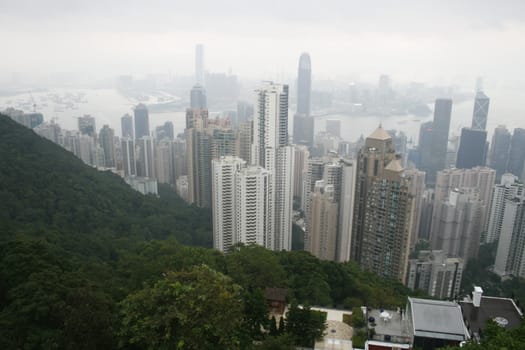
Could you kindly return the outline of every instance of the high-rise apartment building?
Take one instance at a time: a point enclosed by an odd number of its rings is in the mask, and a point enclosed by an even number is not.
[[[212,160],[212,182],[213,186],[212,207],[214,239],[214,248],[227,253],[232,246],[239,243],[260,245],[272,249],[272,226],[271,222],[272,216],[267,214],[271,209],[271,173],[260,166],[246,166],[246,162],[238,157],[227,156]]]
[[[409,190],[411,178],[406,176],[394,149],[391,136],[380,126],[365,140],[365,145],[359,153],[357,172],[356,194],[352,235],[352,259],[356,261],[364,268],[383,276],[405,281],[413,225],[411,224],[413,207],[413,199]]]
[[[451,257],[459,257],[466,261],[477,256],[479,249],[481,234],[483,229],[482,218],[483,213],[486,212],[486,205],[480,198],[479,193],[477,188],[457,188],[451,191],[447,199],[439,202],[435,201],[431,233],[431,247],[435,250],[442,250]]]
[[[489,165],[492,168],[496,170],[496,176],[499,180],[503,174],[507,171],[507,166],[509,157],[509,153],[511,141],[511,134],[504,125],[499,125],[494,131],[488,159]]]
[[[130,138],[124,137],[121,140],[121,148],[123,163],[123,168],[125,177],[132,176],[137,176],[136,166],[135,151],[135,147],[134,140]]]
[[[293,195],[297,200],[302,201],[303,190],[304,180],[306,175],[308,171],[308,164],[309,152],[307,147],[303,145],[294,145],[294,168]]]
[[[307,201],[305,243],[305,249],[321,259],[343,262],[350,260],[351,240],[353,216],[348,214],[353,212],[354,205],[356,169],[354,162],[336,157],[326,157],[320,161],[312,160],[309,164],[308,179],[305,186],[309,187]],[[307,182],[319,178],[315,182],[313,188]]]
[[[493,186],[492,200],[489,214],[488,225],[486,231],[486,242],[491,243],[499,240],[501,233],[503,227],[509,224],[504,222],[504,217],[506,209],[506,205],[510,204],[514,205],[513,198],[522,198],[524,195],[523,183],[517,182],[517,177],[509,173],[502,175],[500,184]]]
[[[239,124],[236,133],[237,133],[236,140],[236,149],[235,153],[237,157],[244,159],[248,164],[252,164],[251,157],[251,146],[253,142],[253,120],[249,120]]]
[[[457,168],[464,169],[472,168],[478,166],[483,166],[486,164],[487,148],[487,131],[480,129],[466,128],[462,128],[459,147],[457,156],[456,165]]]
[[[137,158],[137,176],[142,177],[153,179],[157,178],[156,177],[155,171],[154,144],[154,139],[150,136],[143,136],[136,140],[136,145],[138,157]]]
[[[463,269],[463,260],[460,258],[451,258],[443,251],[433,250],[431,251],[420,251],[417,258],[409,260],[409,267],[407,283],[407,287],[413,290],[422,290],[431,296],[440,299],[456,299],[459,295]]]
[[[525,204],[523,196],[506,199],[500,235],[498,243],[494,268],[494,272],[500,275],[512,275],[521,277],[525,277]]]
[[[272,173],[272,198],[273,222],[274,228],[272,245],[274,250],[291,250],[292,211],[293,201],[293,170],[294,158],[293,147],[289,145],[288,136],[288,86],[271,83],[266,84],[256,92],[257,98],[254,110],[253,139],[251,160],[254,165],[259,165]]]
[[[424,202],[425,182],[426,176],[426,172],[413,168],[405,169],[405,175],[413,180],[409,182],[409,193],[412,195],[414,206],[412,213],[412,218],[411,223],[412,227],[411,231],[412,233],[411,237],[410,246],[411,252],[414,248],[418,241],[418,234],[420,231],[420,223]]]
[[[133,124],[133,117],[127,113],[125,115],[121,117],[121,132],[122,138],[127,138],[134,139]]]
[[[149,113],[147,108],[144,104],[140,103],[135,107],[134,112],[135,139],[139,139],[145,136],[150,136],[149,121]]]
[[[475,97],[473,114],[472,123],[472,129],[479,130],[486,130],[487,119],[490,99],[482,91],[478,91]]]

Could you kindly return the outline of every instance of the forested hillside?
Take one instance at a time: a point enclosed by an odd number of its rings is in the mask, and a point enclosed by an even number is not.
[[[298,335],[296,329],[305,329],[319,320],[311,313],[293,317],[299,324],[284,326],[277,338],[268,336],[260,328],[269,329],[268,312],[263,296],[264,287],[288,287],[290,299],[304,304],[347,307],[362,305],[381,306],[402,305],[408,292],[402,285],[362,271],[353,263],[341,264],[323,262],[304,252],[272,252],[259,247],[240,247],[227,256],[211,249],[212,232],[210,211],[188,206],[168,187],[159,186],[160,198],[142,195],[132,190],[118,176],[88,167],[70,153],[0,115],[0,349],[70,348],[81,349],[224,349],[251,348],[254,339],[262,341],[256,348],[273,348],[278,343],[286,349],[292,343],[303,345],[308,332]]]

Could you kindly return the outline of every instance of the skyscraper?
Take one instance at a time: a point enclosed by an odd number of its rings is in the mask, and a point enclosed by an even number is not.
[[[147,107],[141,103],[136,106],[134,110],[135,139],[139,139],[145,136],[150,136],[149,123],[149,115]]]
[[[207,107],[207,102],[206,91],[203,85],[197,84],[196,83],[191,90],[190,95],[190,104],[191,108],[196,109],[206,109]]]
[[[299,60],[297,87],[297,111],[294,117],[294,130],[293,135],[295,144],[301,144],[313,147],[314,123],[313,117],[311,117],[311,61],[308,53],[302,53]]]
[[[297,113],[302,114],[306,116],[310,116],[311,106],[311,62],[310,57],[308,53],[302,53],[299,60],[298,72],[297,89]]]
[[[267,214],[271,209],[271,172],[259,166],[246,166],[246,162],[238,157],[227,156],[212,160],[212,187],[213,191],[212,202],[212,207],[214,242],[214,248],[227,253],[235,243],[257,244],[271,249],[271,238],[272,229],[271,220],[272,216]]]
[[[134,138],[133,127],[133,117],[127,113],[125,115],[121,117],[121,128],[122,138],[128,138],[132,139]]]
[[[420,125],[419,136],[419,143],[418,147],[419,151],[419,158],[416,163],[416,167],[421,170],[426,171],[430,169],[430,159],[432,151],[432,142],[433,126],[433,122],[429,121]]]
[[[231,248],[237,242],[235,226],[236,215],[235,210],[236,205],[235,200],[236,191],[235,180],[236,173],[246,164],[242,159],[235,157],[225,157],[212,160],[212,206],[213,220],[214,248],[227,253]]]
[[[436,99],[435,104],[431,138],[430,143],[430,156],[427,158],[423,158],[423,163],[429,166],[421,168],[427,173],[427,183],[434,184],[435,182],[437,171],[441,170],[445,168],[450,124],[451,119],[452,101],[451,99]]]
[[[208,120],[208,111],[199,109],[188,109],[186,113],[187,119],[187,128],[185,129],[186,141],[187,165],[189,193],[188,192],[189,203],[194,203],[200,207],[211,207],[211,161],[212,157],[211,153],[212,137],[207,130]]]
[[[137,175],[141,177],[146,177],[152,179],[156,179],[155,168],[155,164],[153,138],[150,136],[143,136],[136,140],[136,146],[138,150],[137,169]]]
[[[478,91],[475,97],[474,106],[473,116],[472,121],[472,129],[477,130],[486,130],[487,119],[490,99],[481,91]]]
[[[508,162],[511,139],[511,135],[505,126],[499,125],[495,130],[492,139],[489,155],[489,166],[496,170],[496,175],[498,180],[506,171]]]
[[[462,169],[472,168],[478,166],[484,166],[486,162],[487,148],[487,141],[486,143],[487,133],[485,130],[468,128],[462,128],[459,148],[457,156],[456,167]]]
[[[256,92],[257,98],[254,110],[253,138],[251,162],[255,165],[259,165],[272,173],[272,209],[274,230],[271,244],[274,250],[291,250],[292,209],[293,199],[293,147],[289,145],[288,138],[288,86],[271,83],[266,84]]]
[[[510,148],[508,164],[508,171],[523,180],[522,175],[525,159],[525,129],[521,128],[515,128],[511,140],[511,144]]]
[[[352,236],[352,259],[364,268],[383,276],[405,281],[411,237],[413,228],[411,224],[413,205],[412,195],[409,190],[411,178],[406,176],[394,149],[390,135],[380,126],[365,140],[365,145],[359,153],[354,214]]]
[[[83,116],[78,118],[78,126],[79,132],[83,135],[88,135],[92,137],[96,137],[96,131],[95,118],[90,115],[85,115]]]
[[[303,187],[305,175],[307,174],[308,168],[308,161],[309,155],[308,148],[303,145],[295,145],[294,148],[294,198],[301,200],[303,193]]]
[[[479,248],[481,235],[483,228],[482,216],[486,209],[486,203],[480,199],[478,188],[456,188],[450,192],[446,200],[439,202],[435,202],[431,233],[431,247],[435,250],[442,250],[452,257],[459,257],[466,261],[477,256]]]
[[[203,87],[205,82],[204,79],[204,48],[202,44],[197,44],[195,48],[195,79],[196,83],[202,85]]]
[[[104,166],[108,168],[114,167],[116,166],[115,159],[114,131],[108,125],[104,125],[99,134],[99,141],[102,148],[104,152]]]
[[[491,243],[499,240],[504,222],[505,209],[507,204],[512,202],[511,200],[517,197],[522,198],[524,194],[524,189],[522,183],[517,182],[517,177],[508,173],[502,176],[500,183],[494,186],[493,190],[488,222],[486,233],[486,242]]]
[[[135,147],[133,139],[124,137],[121,141],[121,146],[123,162],[123,168],[125,176],[133,176],[137,175],[136,168],[135,151]]]
[[[163,124],[163,125],[156,127],[155,132],[156,139],[160,141],[161,140],[163,139],[174,140],[174,129],[172,121],[168,121]]]

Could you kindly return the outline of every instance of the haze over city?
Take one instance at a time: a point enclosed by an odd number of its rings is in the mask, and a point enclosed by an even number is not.
[[[525,103],[525,1],[274,1],[129,1],[0,0],[0,42],[4,48],[0,65],[0,349],[77,349],[349,350],[522,349],[525,345]]]

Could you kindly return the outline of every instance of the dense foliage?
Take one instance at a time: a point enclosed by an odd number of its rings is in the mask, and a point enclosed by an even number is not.
[[[506,330],[490,319],[488,322],[480,343],[472,342],[467,343],[464,347],[449,347],[448,350],[460,350],[458,349],[467,350],[521,350],[525,349],[525,322],[523,322],[519,328],[511,330]]]
[[[525,302],[525,279],[518,277],[510,277],[502,278],[490,270],[494,263],[497,249],[497,242],[494,243],[481,245],[478,258],[469,260],[463,273],[462,286],[462,292],[465,294],[471,293],[474,285],[481,286],[485,295],[491,296],[512,298],[516,299],[518,306],[522,307],[521,304]]]
[[[160,198],[142,195],[129,188],[118,176],[88,167],[70,153],[0,115],[0,349],[63,349],[159,348],[170,349],[221,349],[250,348],[256,339],[259,348],[287,348],[299,342],[295,326],[282,324],[278,333],[268,337],[270,320],[263,293],[264,287],[281,287],[289,289],[288,298],[301,304],[352,307],[364,304],[372,306],[395,306],[404,304],[407,291],[400,283],[385,280],[361,270],[352,263],[340,264],[320,261],[306,252],[272,252],[259,247],[239,247],[226,256],[210,248],[212,240],[210,211],[188,206],[167,186],[159,186]],[[318,326],[316,313],[298,317]],[[321,327],[311,328],[312,339],[317,338]]]

